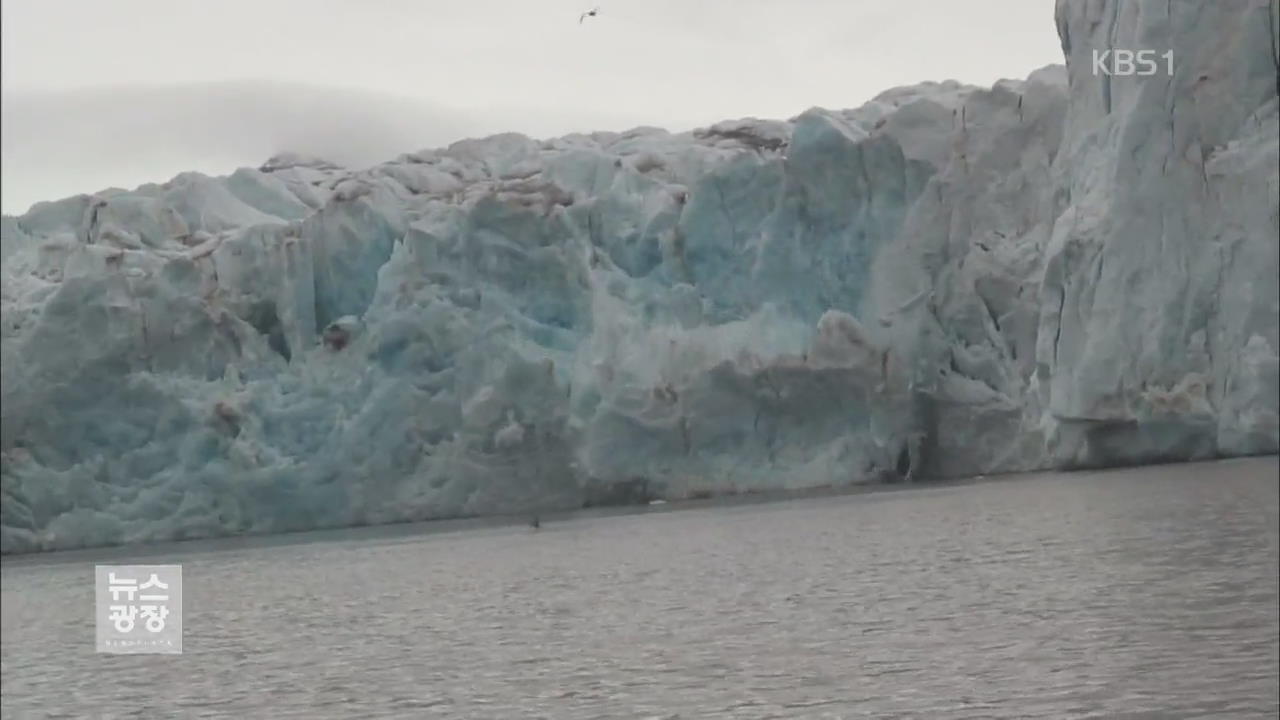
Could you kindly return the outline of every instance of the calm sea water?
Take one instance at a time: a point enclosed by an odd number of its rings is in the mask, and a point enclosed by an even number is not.
[[[3,565],[3,717],[404,718],[1275,718],[1280,706],[1280,646],[1277,459],[1266,458],[1210,464],[1024,478],[772,503],[571,519],[528,527],[409,528],[264,540],[169,545],[140,552],[107,551],[6,560]],[[94,653],[92,564],[181,562],[184,566],[186,636],[182,656],[109,656]]]

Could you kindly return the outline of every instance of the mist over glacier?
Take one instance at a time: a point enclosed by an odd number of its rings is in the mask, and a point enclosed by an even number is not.
[[[217,179],[189,172],[164,183],[46,202],[3,222],[3,408],[0,535],[5,552],[561,508],[719,493],[1274,453],[1280,448],[1280,348],[1277,4],[1263,0],[1210,2],[1059,2],[1056,19],[1067,63],[983,89],[946,81],[890,90],[855,110],[812,109],[788,121],[732,120],[683,134],[648,128],[537,140],[509,133],[418,152],[361,171],[290,153]],[[1110,77],[1093,73],[1093,50],[1119,47],[1173,49],[1173,75]]]

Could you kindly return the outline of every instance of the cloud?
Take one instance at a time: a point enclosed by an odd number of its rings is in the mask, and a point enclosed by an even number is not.
[[[372,92],[285,83],[229,82],[203,85],[109,88],[75,91],[5,92],[2,104],[3,212],[24,212],[33,202],[116,186],[127,187],[167,179],[187,169],[220,174],[241,166],[258,164],[274,153],[287,150],[321,156],[350,167],[368,166],[417,149],[446,144],[462,137],[480,125],[463,112],[430,104]]]
[[[0,104],[3,156],[1,187],[4,214],[23,214],[33,203],[115,187],[132,188],[148,182],[162,182],[185,170],[222,175],[242,166],[257,166],[277,152],[290,151],[321,157],[351,168],[367,167],[415,150],[445,146],[460,139],[513,131],[539,138],[599,130],[623,130],[653,122],[649,116],[501,105],[464,110],[374,91],[281,82],[247,81],[183,85],[141,86],[44,91],[6,91]]]
[[[167,179],[186,169],[219,175],[289,148],[350,165],[368,165],[413,150],[506,130],[538,136],[654,125],[680,130],[746,115],[786,119],[810,107],[853,108],[891,86],[951,78],[984,85],[1062,60],[1050,0],[987,0],[974,4],[929,0],[803,0],[789,4],[771,0],[600,0],[601,16],[579,26],[578,14],[595,1],[396,0],[362,3],[299,0],[192,2],[133,0],[77,4],[76,12],[49,0],[4,0],[3,10],[3,211],[22,212],[34,201]]]

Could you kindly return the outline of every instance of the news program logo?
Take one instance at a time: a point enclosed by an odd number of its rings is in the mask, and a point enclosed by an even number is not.
[[[95,609],[97,652],[123,654],[182,654],[182,573],[180,565],[96,565],[95,570]]]

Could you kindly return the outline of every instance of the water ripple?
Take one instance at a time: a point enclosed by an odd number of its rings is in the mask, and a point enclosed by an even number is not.
[[[91,562],[55,558],[5,561],[3,569],[2,717],[397,718],[940,718],[1274,718],[1280,709],[1280,648],[1277,463],[1271,459],[1025,479],[834,498],[567,521],[543,529],[484,527],[445,534],[239,545],[219,551],[172,544],[163,560],[185,564],[185,655],[108,657],[93,653]]]

